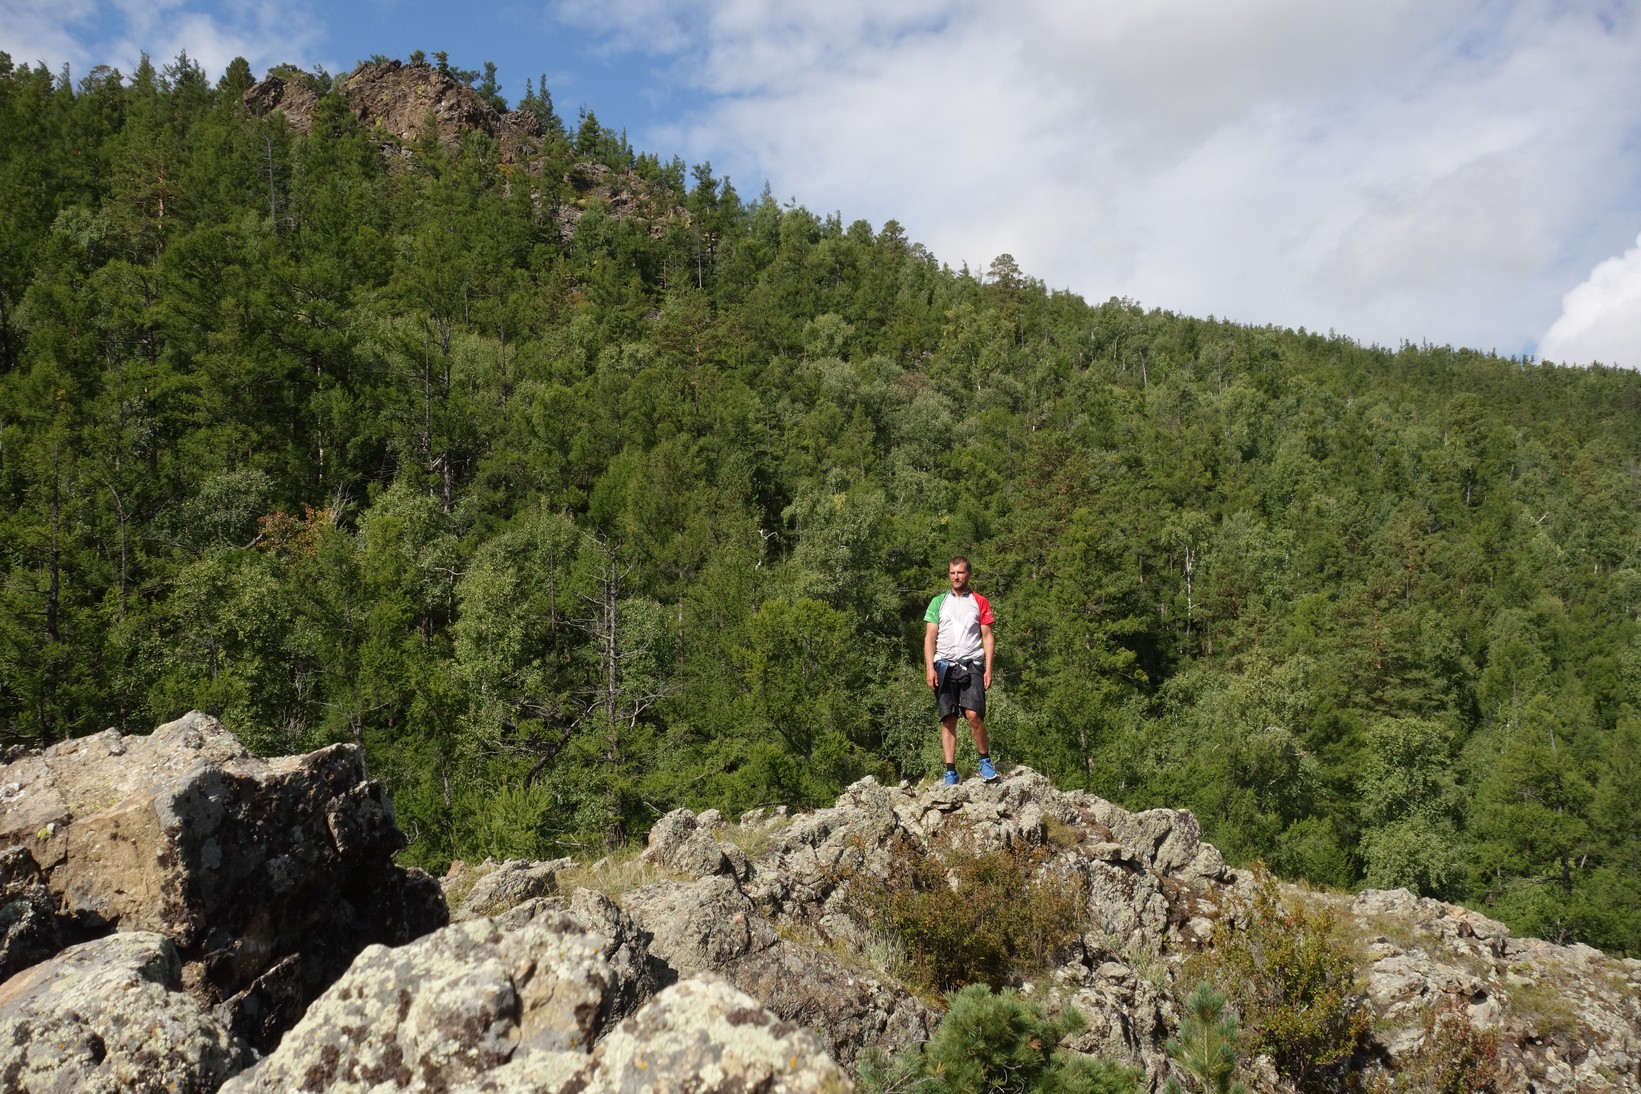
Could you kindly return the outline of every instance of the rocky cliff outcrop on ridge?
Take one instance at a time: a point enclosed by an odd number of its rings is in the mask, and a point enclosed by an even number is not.
[[[541,146],[542,126],[533,116],[519,111],[499,112],[474,91],[448,73],[430,65],[388,60],[361,64],[351,75],[337,80],[335,89],[360,121],[406,146],[428,136],[427,128],[431,123],[433,136],[444,146],[453,148],[467,132],[482,132],[496,141],[503,163],[521,162]],[[270,75],[247,90],[244,100],[257,112],[281,112],[294,130],[303,134],[311,131],[317,98],[304,76],[289,77]]]
[[[682,954],[686,967],[717,972],[784,1015],[818,1026],[836,1058],[849,1063],[867,1046],[895,1050],[921,1039],[936,1018],[883,971],[836,955],[865,953],[871,942],[850,909],[845,879],[903,869],[892,855],[909,847],[935,856],[952,847],[996,848],[1022,842],[1040,845],[1048,856],[1042,869],[1080,873],[1087,886],[1086,930],[1032,990],[1055,1005],[1076,1005],[1091,1021],[1074,1048],[1141,1067],[1155,1086],[1170,1072],[1163,1043],[1177,1030],[1186,963],[1221,931],[1234,931],[1256,883],[1251,873],[1229,869],[1187,812],[1169,810],[1132,813],[1084,792],[1062,792],[1038,774],[1020,769],[993,786],[884,787],[867,780],[846,790],[834,808],[792,818],[749,817],[737,826],[680,811],[663,818],[652,831],[647,858],[679,878],[650,883],[621,897],[623,906],[666,954]],[[1285,889],[1295,899],[1331,905],[1359,941],[1374,1027],[1357,1065],[1406,1065],[1426,1041],[1425,1017],[1453,1012],[1499,1034],[1503,1089],[1641,1091],[1641,961],[1612,959],[1590,948],[1514,938],[1504,926],[1469,909],[1398,892],[1369,891],[1352,897]],[[811,932],[809,944],[792,941],[796,928]],[[746,842],[763,845],[755,857],[739,849]]]
[[[455,150],[468,133],[483,133],[495,142],[497,163],[541,175],[546,134],[536,116],[523,111],[499,112],[470,87],[433,65],[388,60],[366,63],[334,84],[335,92],[374,136],[391,164],[405,162],[411,147],[431,134],[444,149]],[[589,159],[573,159],[561,177],[572,200],[562,201],[551,211],[561,230],[568,237],[591,202],[602,202],[613,217],[643,220],[657,236],[669,221],[689,222],[689,213],[664,190],[635,175]],[[244,101],[255,112],[281,114],[294,131],[310,133],[319,100],[304,76],[270,75],[247,90]]]
[[[18,758],[0,769],[0,892],[0,950],[9,973],[53,955],[59,945],[119,932],[153,932],[173,946],[179,981],[252,1046],[270,1047],[367,944],[403,944],[446,921],[447,911],[436,883],[424,873],[394,866],[390,856],[405,844],[381,785],[365,777],[357,749],[339,745],[303,756],[264,761],[253,756],[214,719],[195,713],[138,738],[107,731]]]
[[[390,865],[398,837],[385,804],[346,748],[268,762],[248,757],[215,721],[194,714],[143,739],[100,735],[20,758],[0,770],[0,955],[11,977],[0,985],[0,1088],[9,1090],[364,1091],[841,1090],[865,1049],[896,1051],[926,1039],[940,1018],[931,1001],[902,982],[852,891],[906,869],[911,855],[944,864],[965,853],[1028,847],[1043,870],[1078,881],[1080,931],[1022,988],[1051,1007],[1077,1006],[1091,1021],[1070,1047],[1140,1066],[1154,1089],[1172,1072],[1162,1044],[1177,1029],[1188,961],[1244,917],[1256,879],[1226,866],[1187,812],[1130,812],[1022,769],[991,786],[852,785],[831,808],[797,816],[757,812],[730,824],[715,813],[672,812],[655,825],[642,861],[586,867],[567,860],[455,866],[444,882],[452,923],[428,878]],[[1326,903],[1355,930],[1374,1024],[1357,1066],[1400,1066],[1419,1054],[1430,1013],[1456,1014],[1500,1035],[1500,1089],[1641,1091],[1641,963],[1521,938],[1476,912],[1394,891],[1330,896],[1287,891],[1290,899]],[[244,1036],[251,1001],[271,977],[285,985],[328,983],[295,1017],[254,1048]],[[1285,1088],[1269,1065],[1249,1060],[1256,1090]],[[363,900],[362,875],[394,898]]]

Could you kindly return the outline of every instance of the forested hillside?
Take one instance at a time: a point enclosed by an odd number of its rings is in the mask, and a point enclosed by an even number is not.
[[[638,837],[666,809],[826,803],[858,776],[923,778],[939,769],[935,722],[920,670],[922,612],[952,553],[968,554],[999,618],[994,754],[1131,807],[1190,807],[1225,854],[1328,885],[1404,886],[1482,907],[1520,932],[1641,954],[1641,651],[1641,377],[1614,369],[1563,369],[1441,346],[1367,347],[1333,335],[1241,326],[1049,291],[1004,254],[983,271],[952,271],[901,231],[738,193],[708,167],[638,153],[590,114],[566,128],[540,86],[510,116],[540,137],[520,156],[483,132],[402,140],[360,121],[328,77],[282,73],[317,96],[307,128],[245,102],[253,74],[239,61],[216,83],[189,60],[73,80],[0,57],[0,735],[34,746],[111,726],[139,733],[197,706],[268,755],[357,740],[392,793],[413,862],[594,852]],[[492,73],[469,94],[503,110]]]

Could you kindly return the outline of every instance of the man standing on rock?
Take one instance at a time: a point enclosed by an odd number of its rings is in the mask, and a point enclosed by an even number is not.
[[[927,683],[936,694],[945,764],[944,784],[955,785],[959,780],[956,771],[956,722],[960,711],[966,716],[979,757],[979,774],[988,783],[999,778],[989,757],[984,717],[986,693],[991,685],[994,653],[993,615],[987,598],[969,589],[970,562],[959,555],[948,563],[949,591],[935,595],[925,613],[924,657]]]

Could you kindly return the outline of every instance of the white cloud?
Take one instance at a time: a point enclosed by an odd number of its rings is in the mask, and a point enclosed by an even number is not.
[[[640,147],[711,162],[749,197],[768,179],[779,198],[880,223],[892,217],[949,264],[983,268],[999,253],[1012,253],[1028,273],[1096,300],[1115,295],[1192,314],[1330,330],[1392,345],[1408,338],[1530,353],[1554,321],[1565,288],[1629,244],[1641,217],[1641,0],[1390,0],[1357,6],[1296,0],[1014,0],[835,0],[825,5],[776,0],[543,0],[566,52],[548,66],[622,81],[673,113],[648,131],[612,114]],[[24,60],[131,66],[142,49],[161,65],[185,48],[214,78],[239,53],[258,71],[283,60],[312,65],[332,23],[349,25],[351,57],[377,49],[376,28],[443,19],[397,0],[364,0],[371,13],[292,0],[0,0],[0,48]],[[583,51],[591,40],[606,50],[594,64]]]
[[[1586,280],[1564,296],[1562,313],[1541,340],[1542,358],[1564,364],[1587,364],[1595,362],[1641,370],[1641,236],[1634,247],[1597,265]]]
[[[606,36],[609,47],[613,49],[632,49],[664,54],[682,51],[691,45],[691,37],[687,29],[699,18],[702,9],[693,3],[670,3],[666,0],[624,0],[620,3],[606,4],[596,0],[557,0],[551,6],[554,16],[568,24],[598,31]]]
[[[235,56],[245,56],[257,73],[280,62],[299,60],[312,54],[322,35],[309,7],[299,0],[279,5],[248,0],[218,3],[201,0],[0,0],[0,45],[18,64],[42,58],[54,67],[66,62],[78,77],[97,65],[110,65],[129,75],[144,52],[160,68],[185,51],[214,81]]]
[[[1393,345],[1405,338],[1526,351],[1554,317],[1558,294],[1641,221],[1641,149],[1625,139],[1641,124],[1641,40],[1632,0],[1599,10],[1547,0],[1393,0],[1373,5],[1319,5],[1302,0],[1155,0],[1150,3],[950,0],[799,5],[765,1],[560,0],[559,13],[672,60],[674,73],[707,95],[703,108],[647,143],[712,161],[751,193],[768,176],[778,196],[880,222],[893,216],[948,263],[976,266],[1007,250],[1032,274],[1095,299],[1117,294],[1180,311],[1328,330]]]
[[[76,29],[88,26],[94,21],[99,5],[97,0],[0,0],[0,49],[9,54],[18,66],[45,63],[53,70],[65,61],[76,62],[82,59],[77,44]]]

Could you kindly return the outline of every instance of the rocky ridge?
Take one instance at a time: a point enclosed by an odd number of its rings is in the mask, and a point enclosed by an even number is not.
[[[751,815],[730,826],[714,814],[671,813],[653,828],[645,858],[678,877],[645,885],[621,897],[625,908],[669,961],[721,974],[780,1013],[820,1028],[834,1057],[848,1064],[867,1046],[893,1051],[923,1038],[937,1018],[882,970],[862,969],[832,955],[870,952],[871,941],[850,908],[843,879],[897,870],[890,850],[914,847],[926,855],[1033,843],[1049,854],[1043,869],[1078,873],[1087,884],[1086,930],[1049,973],[1029,987],[1052,1005],[1075,1005],[1091,1020],[1073,1048],[1142,1067],[1154,1089],[1171,1073],[1163,1043],[1177,1030],[1188,960],[1222,931],[1235,930],[1257,882],[1251,872],[1229,869],[1188,812],[1161,809],[1134,814],[1088,793],[1058,791],[1045,777],[1021,768],[991,787],[975,780],[956,787],[883,787],[868,779],[847,789],[833,808],[791,818]],[[1333,896],[1282,886],[1286,897],[1332,907],[1358,940],[1374,1029],[1355,1066],[1406,1065],[1425,1042],[1427,1015],[1455,1013],[1499,1034],[1503,1090],[1641,1090],[1641,962],[1609,958],[1593,949],[1513,937],[1505,926],[1469,909],[1392,890]],[[799,926],[812,932],[808,944],[792,940]]]
[[[391,164],[406,162],[412,146],[430,136],[446,149],[454,152],[468,133],[482,133],[495,143],[497,162],[507,169],[518,168],[539,176],[545,168],[546,133],[537,117],[525,111],[499,111],[467,85],[433,65],[387,60],[366,63],[334,83],[334,91],[371,133]],[[619,171],[593,160],[575,159],[565,167],[562,181],[574,199],[559,203],[553,211],[561,231],[568,237],[590,202],[601,201],[613,216],[645,221],[656,235],[671,221],[689,222],[688,211],[631,171]],[[269,75],[245,91],[245,102],[254,113],[278,113],[296,133],[311,133],[319,99],[304,76]]]
[[[13,760],[0,773],[0,930],[0,1087],[8,1090],[363,1091],[841,1090],[864,1050],[898,1051],[927,1038],[940,1018],[930,999],[902,983],[894,957],[863,921],[851,889],[904,868],[909,857],[1029,847],[1043,868],[1080,880],[1082,931],[1022,988],[1051,1007],[1077,1006],[1091,1021],[1069,1047],[1140,1066],[1153,1090],[1172,1072],[1162,1044],[1176,1029],[1189,961],[1220,932],[1234,930],[1257,880],[1226,865],[1187,812],[1132,812],[1019,769],[996,784],[923,787],[857,782],[831,808],[801,815],[757,811],[738,820],[680,810],[661,818],[638,862],[512,862],[453,867],[442,883],[450,914],[427,878],[391,866],[391,813],[346,747],[269,762],[248,757],[215,721],[194,714],[145,738],[93,737]],[[1500,1035],[1502,1090],[1641,1090],[1641,963],[1522,938],[1474,911],[1393,891],[1331,896],[1288,890],[1289,897],[1327,904],[1354,925],[1374,1027],[1358,1065],[1399,1065],[1417,1056],[1431,1012],[1455,1013]],[[355,871],[398,889],[404,909],[342,945],[316,908],[347,899]],[[278,970],[279,984],[316,984],[294,1017],[258,1045],[246,1036],[248,991]],[[299,923],[318,951],[269,929],[272,921]],[[1255,1060],[1254,1088],[1280,1091],[1286,1083]],[[219,951],[238,954],[239,980],[226,979]],[[342,920],[368,921],[357,905]]]
[[[497,142],[503,163],[521,162],[539,148],[543,132],[534,116],[518,111],[500,112],[451,74],[427,64],[406,64],[395,59],[362,64],[351,74],[334,82],[335,90],[360,121],[387,136],[400,146],[412,144],[430,134],[442,145],[453,149],[468,132],[482,132]],[[280,112],[295,131],[305,134],[311,132],[318,99],[305,76],[269,75],[245,91],[245,103],[258,113]]]

